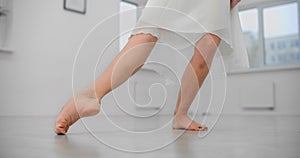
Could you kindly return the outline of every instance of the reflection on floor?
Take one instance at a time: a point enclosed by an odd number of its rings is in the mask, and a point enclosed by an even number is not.
[[[0,141],[0,158],[23,158],[42,157],[57,158],[61,157],[66,158],[70,157],[75,158],[82,157],[86,158],[109,157],[120,157],[124,158],[129,157],[152,157],[193,158],[201,157],[206,158],[226,157],[231,158],[237,157],[250,158],[283,158],[298,158],[300,154],[299,145],[300,147],[300,116],[222,116],[215,127],[206,137],[200,138],[197,132],[185,132],[181,130],[172,130],[170,126],[171,116],[157,116],[149,118],[131,118],[128,116],[116,116],[110,117],[98,116],[85,119],[75,124],[66,136],[58,136],[53,133],[54,118],[50,117],[0,117],[1,130]]]

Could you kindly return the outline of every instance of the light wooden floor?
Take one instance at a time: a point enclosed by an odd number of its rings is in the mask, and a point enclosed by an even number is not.
[[[88,118],[75,124],[71,129],[68,135],[64,136],[58,136],[53,133],[54,118],[50,117],[0,117],[1,132],[0,139],[0,157],[3,158],[61,158],[80,158],[96,158],[100,157],[115,158],[137,157],[150,158],[162,157],[183,158],[250,158],[300,158],[300,116],[222,116],[214,129],[205,138],[198,138],[198,132],[185,132],[181,130],[172,130],[169,124],[172,116],[158,116],[148,119],[131,118],[127,116],[109,117],[111,121],[118,125],[122,130],[114,126],[103,116]],[[132,152],[152,151],[143,153],[132,153]]]

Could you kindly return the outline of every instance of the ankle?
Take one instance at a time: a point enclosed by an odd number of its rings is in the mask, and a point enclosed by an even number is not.
[[[85,90],[90,92],[87,93],[89,93],[98,99],[99,102],[99,104],[106,93],[96,89],[94,86],[95,85],[91,85],[87,87],[86,86]]]
[[[179,117],[186,117],[187,115],[187,113],[176,112],[177,113],[173,116],[178,118]]]
[[[109,92],[98,89],[100,88],[97,89],[95,88],[93,89],[96,96],[99,101],[100,103],[102,99],[102,98]]]

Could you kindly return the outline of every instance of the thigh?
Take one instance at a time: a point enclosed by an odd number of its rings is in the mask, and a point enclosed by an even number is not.
[[[138,34],[131,35],[131,37],[130,37],[128,42],[131,43],[142,43],[153,42],[157,42],[158,38],[156,36],[149,34],[140,33]]]
[[[220,43],[221,39],[216,35],[208,33],[207,33],[198,40],[195,45],[194,56],[194,58],[198,58],[204,60],[209,64],[210,64]]]

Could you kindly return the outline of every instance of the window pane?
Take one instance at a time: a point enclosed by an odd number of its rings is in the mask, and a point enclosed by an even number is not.
[[[299,37],[298,32],[299,34],[298,17],[298,8],[297,3],[292,3],[266,8],[263,11],[264,31],[264,35],[265,49],[266,57],[265,61],[267,65],[274,65],[300,62],[299,41]]]
[[[245,40],[247,48],[247,50],[249,58],[250,67],[255,67],[260,66],[262,62],[261,63],[262,56],[259,50],[258,43],[258,10],[256,9],[250,9],[248,10],[247,10],[239,12],[240,20],[241,20],[241,24],[244,35]]]

